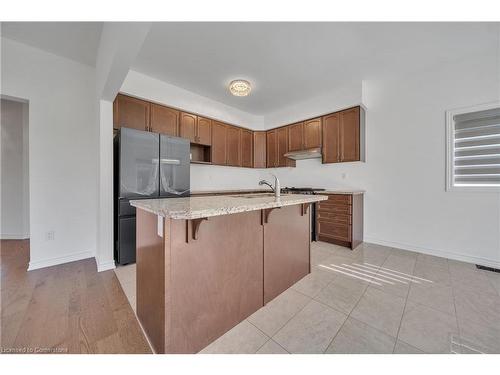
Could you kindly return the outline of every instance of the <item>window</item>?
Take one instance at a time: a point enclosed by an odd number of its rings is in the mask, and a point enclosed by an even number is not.
[[[450,111],[447,111],[447,190],[499,191],[500,191],[500,103]]]

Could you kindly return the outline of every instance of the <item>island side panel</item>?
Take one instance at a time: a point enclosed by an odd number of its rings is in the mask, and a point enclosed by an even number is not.
[[[263,306],[263,232],[260,210],[241,213],[211,217],[200,223],[197,240],[192,240],[192,226],[190,221],[186,227],[186,220],[172,220],[171,265],[172,298],[171,321],[171,341],[167,353],[196,353]],[[186,230],[188,230],[189,243],[186,243]]]
[[[268,222],[264,224],[264,303],[267,303],[273,299],[305,276],[310,273],[310,216],[311,210],[309,206],[306,214],[302,215],[302,205],[294,205],[272,210],[269,215]]]
[[[165,278],[168,267],[168,257],[165,256],[165,244],[164,237],[158,236],[157,215],[145,211],[141,209],[137,209],[136,218],[136,290],[137,316],[156,353],[164,353],[165,349],[165,336],[166,326],[165,311],[166,291]]]

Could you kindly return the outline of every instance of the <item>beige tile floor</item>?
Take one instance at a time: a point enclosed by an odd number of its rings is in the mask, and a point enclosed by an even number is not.
[[[313,242],[311,248],[312,272],[289,289],[205,348],[200,353],[249,353],[270,354],[307,353],[500,353],[500,274],[476,269],[472,264],[366,243],[351,251],[345,248],[321,242]],[[116,268],[115,272],[134,310],[135,306],[135,265]]]

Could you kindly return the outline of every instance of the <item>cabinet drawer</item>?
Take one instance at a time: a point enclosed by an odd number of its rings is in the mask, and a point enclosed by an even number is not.
[[[351,215],[352,211],[352,206],[348,205],[335,205],[327,203],[320,202],[318,205],[318,213],[321,212],[327,212],[340,214]],[[324,201],[327,202],[329,201]]]
[[[328,211],[318,211],[317,216],[318,220],[328,221],[330,222],[342,224],[352,224],[352,215],[340,214]]]
[[[327,203],[332,204],[339,205],[337,204],[344,205],[352,205],[352,195],[346,194],[331,194],[333,195],[328,195],[328,200],[323,202],[329,202]]]
[[[323,235],[334,238],[350,242],[351,240],[351,225],[346,224],[334,223],[328,221],[322,220],[318,220],[318,231],[319,235]]]

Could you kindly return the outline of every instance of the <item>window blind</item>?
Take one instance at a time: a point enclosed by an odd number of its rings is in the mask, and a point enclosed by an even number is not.
[[[495,108],[487,110],[456,115],[453,117],[454,123],[454,161],[453,166],[455,186],[500,186],[500,108]]]

